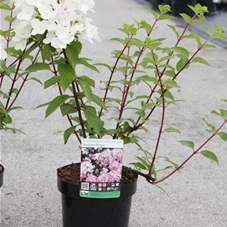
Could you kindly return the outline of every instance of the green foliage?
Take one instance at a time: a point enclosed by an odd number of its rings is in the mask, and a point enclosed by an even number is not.
[[[202,150],[204,151],[200,151],[199,153],[213,161],[217,163],[218,165],[219,162],[217,157],[212,151],[206,150]]]
[[[192,141],[188,141],[182,140],[178,142],[181,143],[181,144],[190,148],[193,150],[194,150],[194,142]]]

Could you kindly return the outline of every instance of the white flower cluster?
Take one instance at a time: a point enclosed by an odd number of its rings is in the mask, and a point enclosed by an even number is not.
[[[17,22],[14,27],[15,33],[13,40],[15,43],[15,49],[24,50],[26,46],[28,39],[35,35],[40,34],[45,34],[45,39],[42,41],[46,44],[51,44],[54,48],[59,49],[63,49],[74,40],[79,36],[92,42],[95,40],[100,41],[98,34],[97,28],[91,24],[92,19],[86,17],[87,11],[93,11],[94,4],[94,0],[25,0],[14,0],[15,8],[17,15]]]

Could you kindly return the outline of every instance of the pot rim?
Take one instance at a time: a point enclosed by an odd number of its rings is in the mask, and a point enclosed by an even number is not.
[[[78,184],[75,184],[71,182],[67,182],[61,179],[57,173],[57,182],[58,190],[63,194],[76,199],[81,198],[79,195],[79,188],[80,188]],[[138,176],[137,176],[134,181],[128,184],[123,184],[121,187],[121,196],[118,198],[122,198],[126,197],[131,196],[134,194],[135,194],[137,187]],[[72,164],[81,164],[79,163],[72,163],[59,168],[58,167],[57,171],[61,168],[69,166]],[[113,199],[115,199],[114,197]],[[98,200],[100,200],[99,198]],[[104,200],[106,200],[105,198]]]

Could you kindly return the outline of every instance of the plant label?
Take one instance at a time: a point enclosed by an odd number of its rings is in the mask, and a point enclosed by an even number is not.
[[[114,139],[82,139],[81,159],[80,182],[80,196],[87,198],[97,198],[101,199],[110,198],[116,198],[120,197],[122,170],[123,140]]]

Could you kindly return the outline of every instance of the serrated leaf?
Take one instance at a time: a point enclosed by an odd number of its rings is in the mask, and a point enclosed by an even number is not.
[[[210,66],[210,65],[204,58],[200,57],[194,57],[191,62],[192,63],[199,63]]]
[[[187,60],[189,57],[189,51],[185,48],[178,46],[177,46],[173,48],[174,51],[180,54],[186,58]]]
[[[49,44],[45,45],[44,45],[41,51],[42,57],[44,61],[46,60],[50,61],[51,59],[51,57],[54,51],[54,48]]]
[[[42,81],[37,78],[33,77],[28,79],[28,80],[32,80],[35,81],[40,84],[43,85]]]
[[[182,57],[183,58],[179,58],[181,59],[177,62],[176,67],[176,68],[178,72],[182,70],[184,67],[185,69],[187,65],[185,65],[189,62],[188,61],[186,58]]]
[[[74,131],[76,127],[77,126],[73,126],[64,131],[64,143],[66,144],[67,143],[69,138],[72,134]]]
[[[58,64],[58,70],[60,77],[61,81],[62,89],[65,91],[74,80],[76,77],[74,69],[70,65],[66,64]]]
[[[78,63],[83,65],[86,66],[86,67],[91,69],[97,72],[99,72],[99,70],[93,65],[88,62],[89,61],[91,60],[87,58],[79,58],[78,61]]]
[[[44,87],[45,89],[59,82],[60,82],[60,77],[58,76],[53,76],[53,77],[44,82]]]
[[[199,153],[206,157],[210,159],[218,164],[219,162],[217,156],[212,152],[208,150],[202,150],[204,151],[200,151]]]
[[[227,140],[227,133],[223,132],[219,132],[217,135],[224,141],[226,142]]]
[[[91,81],[93,81],[94,83],[94,81],[90,79],[91,80],[86,80],[89,79],[88,77],[85,76],[78,78],[77,83],[78,81],[78,83],[81,87],[89,103],[90,101],[91,103],[93,95],[92,92],[91,85]]]
[[[47,118],[49,116],[59,108],[61,104],[69,98],[69,95],[61,95],[56,97],[51,101],[50,101],[46,111],[46,115],[45,117]]]
[[[65,115],[77,112],[77,108],[71,104],[67,103],[66,104],[62,104],[60,107],[60,111],[61,109],[62,116],[66,116]]]
[[[76,63],[77,65],[79,53],[77,49],[74,45],[67,45],[66,51],[66,55],[70,62],[73,67],[75,67]]]
[[[170,128],[167,128],[163,131],[168,132],[179,133],[180,134],[181,133],[179,129],[178,131],[178,129],[173,127],[168,127]]]
[[[25,70],[26,71],[30,73],[33,72],[35,72],[43,70],[50,70],[50,66],[48,64],[44,63],[36,63],[34,64],[33,64],[27,67]]]
[[[190,141],[182,140],[178,142],[181,143],[181,144],[190,148],[194,150],[194,142]]]
[[[85,117],[88,123],[94,131],[99,132],[100,132],[100,131],[104,125],[103,121],[98,117],[96,113],[96,109],[94,107],[90,106],[86,106],[85,105],[84,110]]]

